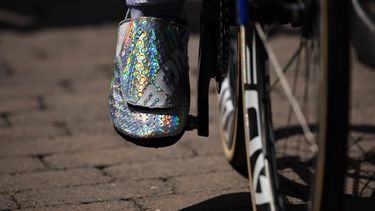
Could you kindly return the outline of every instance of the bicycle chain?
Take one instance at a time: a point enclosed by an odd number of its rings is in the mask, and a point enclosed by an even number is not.
[[[228,29],[230,21],[229,19],[230,15],[230,0],[220,0],[219,3],[219,32],[218,53],[218,59],[217,57],[218,64],[217,69],[218,67],[218,74],[216,75],[217,87],[217,91],[220,92],[221,87],[221,83],[226,76],[228,72],[229,49],[229,40]]]

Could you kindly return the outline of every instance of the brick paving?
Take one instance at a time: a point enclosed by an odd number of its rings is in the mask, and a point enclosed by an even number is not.
[[[116,35],[116,25],[104,25],[102,26],[43,30],[25,33],[6,31],[0,33],[0,141],[0,210],[159,210],[173,210],[185,208],[224,194],[241,193],[248,196],[247,181],[230,168],[222,153],[219,134],[213,134],[209,139],[197,137],[195,132],[187,132],[181,141],[175,145],[167,148],[157,149],[142,148],[125,142],[113,131],[109,117],[107,102]],[[195,84],[197,64],[197,35],[193,35],[190,43],[191,55],[190,63],[193,88]],[[230,205],[231,209],[241,209],[250,207],[246,196],[240,203]],[[192,112],[195,112],[195,99],[196,91],[192,89]],[[216,126],[217,116],[212,115],[212,132]],[[212,108],[217,110],[216,99],[212,98]]]
[[[125,142],[113,132],[108,113],[107,101],[116,36],[116,25],[103,25],[98,26],[39,30],[25,33],[6,31],[0,31],[0,210],[176,210],[185,208],[189,210],[248,210],[250,205],[247,180],[235,172],[226,161],[222,152],[219,133],[215,133],[218,126],[217,106],[214,86],[211,90],[210,138],[197,137],[196,132],[187,132],[180,142],[171,147],[158,149],[146,149]],[[361,91],[362,95],[355,95],[354,107],[360,109],[368,108],[363,115],[352,115],[355,121],[364,124],[373,124],[375,117],[370,105],[374,105],[374,97],[362,98],[374,89],[370,80],[375,73],[362,71],[354,76],[362,85],[354,84],[355,90]],[[193,34],[189,46],[192,92],[192,113],[196,112],[196,88],[198,36]],[[284,49],[283,45],[295,41],[281,38],[274,43],[280,49]]]

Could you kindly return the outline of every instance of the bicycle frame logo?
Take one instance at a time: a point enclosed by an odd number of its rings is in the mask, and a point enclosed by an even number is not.
[[[246,65],[246,74],[244,77],[245,82],[244,89],[244,94],[246,114],[245,121],[250,126],[248,132],[248,156],[251,172],[251,176],[253,187],[252,189],[255,202],[257,206],[270,206],[270,210],[274,210],[273,203],[273,196],[270,177],[268,170],[268,163],[263,153],[264,146],[262,134],[260,126],[261,126],[261,118],[259,105],[261,105],[259,98],[257,78],[256,49],[255,34],[252,35],[252,51],[250,55],[249,46],[246,46],[245,53],[247,58],[246,61],[253,61],[253,63],[248,62]],[[249,59],[251,55],[253,59]]]

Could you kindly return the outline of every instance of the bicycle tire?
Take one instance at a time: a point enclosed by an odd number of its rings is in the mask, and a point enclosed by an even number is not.
[[[239,86],[239,75],[237,75],[239,66],[238,65],[238,51],[237,28],[232,27],[229,32],[229,52],[228,73],[224,79],[221,86],[219,98],[219,102],[221,126],[221,140],[224,154],[228,161],[234,169],[244,177],[248,177],[244,137],[242,113],[242,95]]]
[[[349,44],[349,1],[332,0],[326,1],[320,1],[321,47],[322,60],[321,69],[322,79],[323,84],[320,91],[320,106],[321,113],[320,117],[319,140],[319,147],[317,164],[314,185],[314,189],[312,195],[312,210],[319,210],[323,211],[334,210],[343,210],[345,176],[347,163],[347,148],[349,124],[350,79]]]
[[[347,16],[348,4],[343,3],[336,0],[329,1],[321,1],[320,6],[320,10],[318,10],[320,23],[314,27],[320,27],[319,34],[319,39],[325,46],[321,47],[319,57],[324,63],[321,64],[322,70],[319,71],[321,81],[319,93],[320,101],[319,107],[320,115],[318,124],[319,126],[319,144],[318,159],[314,179],[314,188],[312,194],[312,210],[342,210],[344,179],[345,178],[347,137],[348,129],[349,91],[350,79],[348,48],[348,32],[347,25],[341,22],[348,23]],[[252,171],[255,170],[250,167],[256,163],[251,158],[248,165],[253,206],[253,210],[284,210],[282,195],[278,183],[277,174],[276,159],[273,144],[273,134],[272,117],[270,109],[270,102],[267,95],[268,77],[258,73],[266,73],[264,68],[258,72],[257,77],[261,85],[257,88],[259,100],[259,120],[251,120],[250,122],[258,121],[261,125],[263,135],[262,142],[262,152],[267,163],[268,178],[272,195],[272,199],[268,205],[256,202],[254,194],[254,183],[260,181],[252,181]],[[244,167],[243,158],[243,150],[238,147],[245,144],[238,139],[239,136],[231,136],[232,138],[228,143],[228,138],[222,140],[225,154],[227,158],[232,165],[238,171],[239,165],[243,172]],[[240,112],[236,111],[235,116],[231,122],[234,126],[230,127],[231,132],[237,135],[239,130],[246,140],[252,139],[243,134],[247,131],[252,131],[247,136],[254,133],[254,128],[251,128],[253,124],[246,123],[246,116],[254,116],[249,113],[245,106],[238,103],[237,110],[242,108],[243,121],[239,118]],[[264,58],[257,58],[249,57],[247,62],[263,65],[267,59],[265,55]],[[244,84],[241,90],[236,93],[242,96],[245,96],[246,89]],[[246,38],[247,45],[252,47],[248,38]],[[246,27],[246,31],[252,31],[251,27]],[[245,126],[242,131],[239,126]],[[336,143],[332,140],[341,140]],[[246,97],[241,97],[244,102]],[[247,37],[251,37],[247,32]],[[256,39],[255,43],[260,43]],[[249,149],[248,145],[245,149]],[[246,142],[247,146],[249,141]]]
[[[257,33],[253,25],[247,27],[243,27],[239,35],[243,40],[242,59],[240,63],[242,66],[241,70],[242,84],[242,101],[244,127],[246,144],[247,163],[253,210],[284,210],[283,196],[280,191],[277,173],[276,158],[274,146],[274,139],[272,118],[271,103],[269,92],[269,78],[267,65],[268,57]]]
[[[247,145],[245,135],[245,130],[248,129],[244,124],[245,120],[243,114],[247,112],[243,107],[243,94],[244,90],[241,86],[241,78],[244,75],[241,73],[240,50],[241,52],[239,40],[240,39],[239,26],[235,27],[230,27],[228,35],[229,35],[229,62],[227,74],[221,85],[219,101],[221,122],[221,138],[225,156],[234,169],[242,175],[252,180],[249,173],[248,160],[246,154]],[[252,61],[257,67],[259,74],[254,74],[259,84],[255,86],[258,93],[258,98],[260,114],[260,119],[261,124],[260,128],[265,128],[262,131],[262,143],[266,144],[264,153],[261,154],[267,158],[267,170],[272,176],[267,178],[272,184],[271,192],[272,196],[272,203],[255,206],[254,204],[253,208],[257,207],[258,210],[275,210],[275,205],[278,210],[283,210],[282,197],[279,191],[275,166],[273,142],[268,140],[273,139],[272,124],[272,116],[270,108],[270,102],[267,90],[269,85],[268,76],[266,76],[266,56],[263,49],[261,49],[261,44],[259,39],[254,32],[254,27],[247,27],[246,31],[254,34],[246,33],[246,45],[253,50],[254,58],[256,62]],[[259,49],[256,54],[252,45],[254,42]],[[253,196],[253,203],[256,197]],[[254,131],[254,127],[249,129]]]

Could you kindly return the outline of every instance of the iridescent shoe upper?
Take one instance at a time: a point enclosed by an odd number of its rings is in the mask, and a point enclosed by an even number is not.
[[[120,23],[118,35],[118,41],[116,51],[114,72],[111,87],[111,91],[109,103],[112,120],[117,131],[130,138],[139,139],[153,139],[176,136],[184,132],[187,115],[189,110],[190,98],[188,74],[188,61],[187,54],[188,32],[187,27],[173,20],[169,20],[150,17],[143,17],[139,18],[126,20]]]

